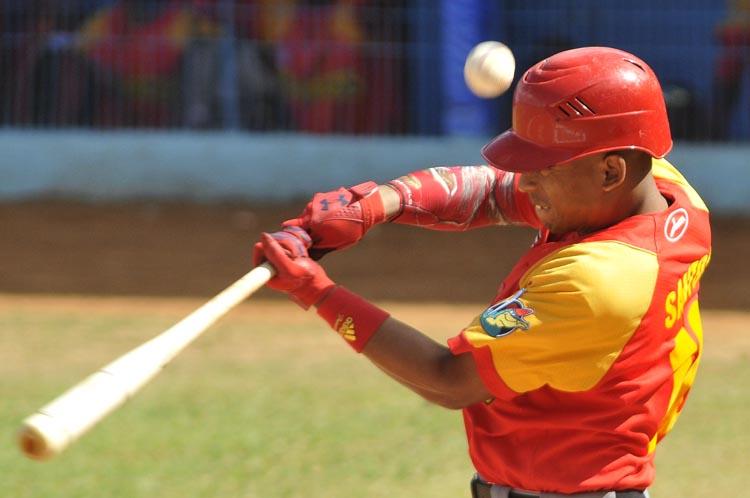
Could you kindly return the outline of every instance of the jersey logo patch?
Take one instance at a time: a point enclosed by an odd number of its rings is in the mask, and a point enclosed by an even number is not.
[[[533,309],[525,306],[519,298],[526,290],[525,288],[520,290],[508,298],[487,308],[482,314],[480,318],[480,323],[484,331],[489,335],[496,338],[505,336],[518,329],[527,330],[531,325],[523,318],[534,313]]]
[[[677,242],[684,234],[687,230],[689,219],[687,211],[683,208],[679,208],[670,214],[667,219],[664,228],[664,232],[665,236],[669,242]]]

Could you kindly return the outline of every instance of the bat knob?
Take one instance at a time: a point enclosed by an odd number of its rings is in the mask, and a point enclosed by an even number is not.
[[[68,443],[70,438],[68,433],[54,418],[42,413],[36,413],[25,420],[23,425],[18,434],[18,443],[22,452],[28,457],[37,460],[46,460],[56,455],[62,451]]]

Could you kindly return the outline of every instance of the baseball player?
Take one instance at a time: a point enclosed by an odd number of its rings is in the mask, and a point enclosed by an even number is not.
[[[698,299],[699,282],[712,254],[707,206],[677,170],[663,158],[673,146],[659,80],[645,61],[614,48],[588,47],[561,52],[534,65],[523,76],[514,92],[512,128],[496,137],[481,150],[488,165],[440,167],[415,172],[378,187],[372,182],[315,195],[299,218],[285,222],[283,231],[263,235],[254,250],[254,263],[269,259],[279,273],[268,285],[289,295],[305,308],[312,307],[350,345],[399,382],[431,402],[463,412],[470,455],[477,472],[471,484],[473,497],[512,498],[632,498],[645,497],[654,477],[654,452],[658,442],[673,428],[695,378],[703,344]],[[356,243],[373,226],[386,221],[442,230],[464,230],[487,225],[525,224],[538,230],[537,240],[502,282],[489,306],[443,346],[329,279],[315,257]]]

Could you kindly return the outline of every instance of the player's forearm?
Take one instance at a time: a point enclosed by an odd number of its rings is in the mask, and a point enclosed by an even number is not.
[[[478,376],[473,360],[466,355],[454,356],[449,349],[413,328],[393,318],[389,318],[367,344],[362,352],[369,360],[394,379],[429,401],[451,409],[459,409],[486,399],[490,396]]]
[[[412,225],[439,230],[459,231],[494,224],[504,224],[515,221],[510,215],[510,207],[497,202],[498,191],[504,200],[512,200],[512,196],[506,195],[512,191],[512,175],[486,166],[456,166],[452,167],[436,167],[414,172],[394,180],[379,189],[388,215],[387,219],[396,223]]]
[[[459,409],[465,406],[453,401],[444,395],[411,383],[406,379],[399,377],[393,373],[386,370],[373,362],[382,372],[400,384],[430,403],[449,409]]]
[[[378,193],[383,204],[386,220],[391,220],[400,214],[402,209],[401,201],[401,197],[396,189],[388,184],[378,185]]]
[[[447,348],[415,329],[392,318],[388,313],[342,286],[326,287],[325,295],[316,302],[317,313],[355,350],[362,353],[372,362],[391,376],[428,400],[449,408],[462,408],[474,403],[487,399],[489,395],[479,375],[472,357],[468,354],[455,355]],[[284,250],[278,249],[269,255],[283,263]]]

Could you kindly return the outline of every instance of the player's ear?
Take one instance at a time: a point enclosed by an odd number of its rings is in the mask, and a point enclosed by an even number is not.
[[[627,164],[625,158],[619,154],[615,153],[609,153],[604,156],[603,161],[599,163],[601,183],[604,192],[610,192],[616,189],[624,183],[627,175]]]

